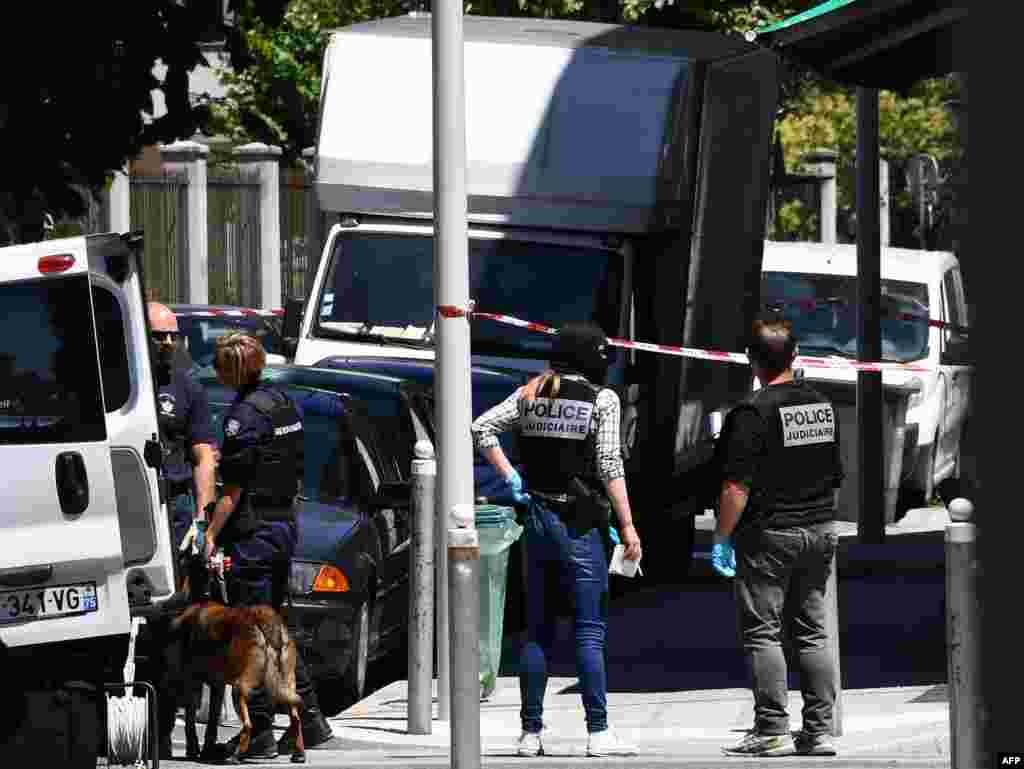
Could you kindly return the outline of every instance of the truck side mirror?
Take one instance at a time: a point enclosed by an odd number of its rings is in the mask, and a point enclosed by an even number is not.
[[[292,348],[297,343],[300,331],[302,318],[305,302],[302,298],[292,297],[286,300],[285,307],[285,312],[282,327],[282,336],[284,339],[287,347]]]

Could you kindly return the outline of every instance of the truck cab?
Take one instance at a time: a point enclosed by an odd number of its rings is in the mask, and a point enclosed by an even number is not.
[[[0,635],[18,671],[17,684],[31,692],[58,691],[72,681],[91,692],[86,701],[99,709],[103,683],[120,679],[133,615],[149,613],[175,592],[175,570],[167,512],[159,490],[158,471],[160,452],[154,380],[150,366],[148,326],[144,301],[140,238],[107,233],[0,248],[0,484],[5,490],[4,526],[0,530]],[[95,754],[99,740],[86,729],[72,750]],[[14,742],[30,751],[39,747],[23,740]],[[7,757],[12,744],[0,744],[0,756]],[[46,726],[36,723],[34,734],[46,735]]]

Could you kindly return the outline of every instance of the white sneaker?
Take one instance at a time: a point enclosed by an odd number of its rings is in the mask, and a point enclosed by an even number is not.
[[[592,757],[611,756],[624,756],[637,755],[637,747],[620,739],[609,729],[599,732],[588,734],[587,755]]]
[[[543,742],[542,743],[541,733],[531,733],[523,731],[519,739],[517,745],[517,755],[522,756],[540,756],[544,755]]]

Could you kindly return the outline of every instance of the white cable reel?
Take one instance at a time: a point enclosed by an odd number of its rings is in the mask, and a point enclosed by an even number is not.
[[[108,765],[119,764],[124,766],[147,767],[146,757],[149,738],[148,732],[149,718],[149,693],[142,697],[134,696],[135,650],[138,628],[145,619],[137,617],[132,620],[128,654],[123,674],[124,678],[124,696],[118,697],[107,693]]]

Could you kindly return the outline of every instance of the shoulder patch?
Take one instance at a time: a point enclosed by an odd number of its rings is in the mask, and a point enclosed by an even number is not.
[[[241,426],[240,422],[236,419],[231,418],[225,424],[224,430],[225,436],[232,437],[239,433]]]

